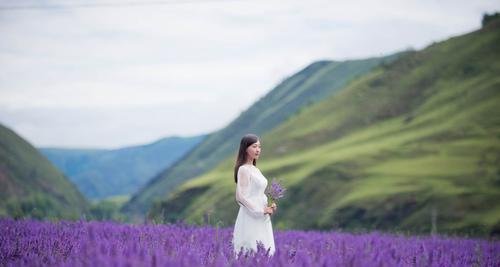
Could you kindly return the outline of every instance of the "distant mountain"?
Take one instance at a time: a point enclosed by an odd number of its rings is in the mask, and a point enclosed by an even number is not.
[[[480,30],[431,45],[423,50],[406,54],[390,64],[385,64],[351,82],[338,93],[305,109],[262,137],[262,155],[257,165],[269,181],[274,177],[282,179],[288,190],[272,220],[276,228],[327,229],[373,229],[427,233],[431,231],[477,235],[499,235],[500,229],[500,114],[500,20],[490,21]],[[224,226],[234,224],[238,207],[234,199],[235,185],[233,179],[233,156],[227,158],[213,170],[183,184],[164,201],[156,203],[150,211],[150,217],[170,221],[182,219],[191,222],[200,222],[207,213],[213,222],[222,222]]]
[[[88,212],[89,204],[73,184],[34,147],[10,129],[0,124],[0,217],[8,216],[13,217],[30,217],[39,219],[46,218],[54,218],[77,219],[84,214]]]
[[[134,146],[111,150],[98,150],[47,148],[40,148],[41,152],[69,177],[88,198],[93,199],[101,199],[119,195],[127,195],[135,192],[158,173],[169,166],[206,138],[206,135],[189,137],[170,137],[164,138],[150,144],[144,145]]]
[[[360,60],[352,60],[340,62],[334,61],[320,61],[312,64],[282,82],[259,100],[226,127],[213,133],[173,166],[165,170],[152,180],[126,203],[123,209],[126,213],[144,215],[154,201],[166,198],[176,187],[186,181],[212,169],[224,159],[229,156],[234,154],[240,139],[245,133],[254,133],[260,135],[270,131],[288,118],[302,109],[336,93],[354,78],[362,75],[381,63],[387,63],[397,58],[401,54],[395,54],[390,56]]]

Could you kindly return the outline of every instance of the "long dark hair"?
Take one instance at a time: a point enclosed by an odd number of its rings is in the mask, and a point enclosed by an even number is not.
[[[241,139],[238,153],[234,169],[234,179],[236,184],[237,182],[237,176],[238,170],[241,165],[245,164],[247,160],[247,156],[246,149],[251,145],[259,141],[259,137],[257,135],[253,134],[246,134]],[[253,165],[256,166],[256,159],[253,160]]]

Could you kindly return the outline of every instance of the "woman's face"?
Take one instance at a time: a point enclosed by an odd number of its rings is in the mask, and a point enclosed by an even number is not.
[[[259,139],[256,143],[254,143],[248,147],[246,151],[247,151],[247,158],[250,159],[258,159],[261,151],[261,147]]]

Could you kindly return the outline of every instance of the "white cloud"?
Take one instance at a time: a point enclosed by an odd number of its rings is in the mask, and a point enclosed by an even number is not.
[[[498,1],[404,1],[388,0],[383,3],[375,1],[288,1],[213,1],[163,5],[39,10],[0,10],[0,66],[0,120],[38,146],[46,145],[108,147],[148,142],[160,137],[176,134],[187,135],[209,133],[226,125],[242,111],[267,92],[281,80],[317,59],[334,59],[339,60],[383,55],[411,47],[422,48],[430,43],[479,28],[482,12],[498,10]],[[48,3],[69,3],[49,1]]]

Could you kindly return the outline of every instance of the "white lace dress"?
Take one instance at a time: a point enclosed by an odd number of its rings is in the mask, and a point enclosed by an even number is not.
[[[236,255],[242,248],[244,251],[251,250],[257,251],[257,241],[262,242],[265,248],[270,249],[269,254],[273,255],[275,251],[274,239],[271,220],[268,214],[264,215],[264,209],[267,205],[267,197],[264,192],[268,182],[258,168],[252,165],[245,164],[239,167],[237,177],[238,177],[236,189],[236,200],[240,206],[238,214],[235,222],[232,242]]]

